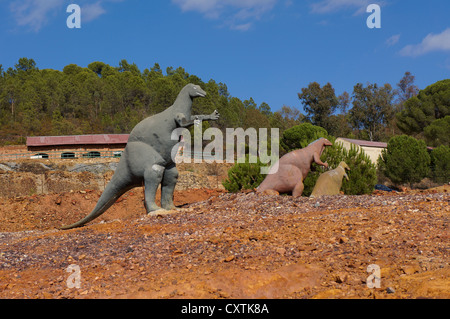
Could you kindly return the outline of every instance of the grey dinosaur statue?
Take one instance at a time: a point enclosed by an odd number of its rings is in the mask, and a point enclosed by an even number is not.
[[[326,168],[327,168],[329,164],[321,162],[320,158],[326,146],[332,146],[331,142],[324,138],[320,138],[310,144],[306,147],[301,149],[295,150],[283,156],[273,167],[277,168],[276,172],[271,175],[271,171],[256,190],[259,194],[263,192],[267,194],[291,193],[294,198],[302,195],[304,188],[303,182],[310,170],[313,162]]]
[[[136,125],[130,134],[128,141],[116,170],[111,180],[108,184],[92,212],[88,216],[73,224],[60,228],[64,230],[80,227],[100,216],[115,203],[118,198],[130,189],[144,185],[145,191],[145,206],[148,214],[162,209],[167,210],[175,209],[173,201],[173,196],[178,177],[178,172],[172,156],[172,150],[179,141],[171,139],[173,131],[178,128],[187,128],[193,125],[198,121],[219,119],[219,113],[215,111],[209,115],[191,115],[193,99],[206,96],[206,92],[202,90],[199,85],[189,84],[182,89],[173,105],[161,113],[148,117]],[[161,208],[155,202],[155,196],[160,183],[161,185]]]

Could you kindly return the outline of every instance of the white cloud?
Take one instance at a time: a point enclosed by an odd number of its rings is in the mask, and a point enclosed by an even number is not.
[[[244,24],[236,25],[231,25],[230,27],[232,30],[245,31],[249,30],[251,28],[252,24],[253,23],[248,23]]]
[[[179,6],[183,11],[196,11],[206,15],[207,17],[212,18],[217,18],[219,13],[219,9],[221,8],[221,3],[217,0],[172,0],[172,2]]]
[[[48,23],[49,19],[56,15],[67,14],[65,8],[71,3],[79,4],[81,8],[82,21],[87,22],[91,21],[106,13],[106,11],[103,7],[104,2],[120,2],[124,0],[99,0],[93,4],[92,1],[84,0],[71,1],[61,0],[14,0],[10,5],[10,10],[18,26],[23,27],[27,27],[31,30],[37,32]]]
[[[364,13],[368,5],[375,2],[372,0],[322,0],[322,1],[311,4],[311,12],[319,14],[331,13],[336,12],[343,9],[356,9],[355,14],[359,14]]]
[[[284,4],[286,8],[287,7],[291,7],[294,3],[293,0],[286,0]]]
[[[252,21],[256,20],[261,18],[263,14],[273,9],[278,0],[172,0],[173,3],[180,7],[183,12],[190,11],[198,12],[211,19],[224,19],[226,24],[232,29],[235,30],[247,31],[252,25]]]
[[[106,13],[106,11],[102,6],[100,1],[97,2],[92,4],[88,4],[84,5],[81,7],[82,15],[83,22],[88,22],[93,20],[97,18],[101,15],[105,13]]]
[[[10,9],[18,26],[28,26],[32,30],[38,32],[48,21],[48,16],[54,14],[57,10],[62,8],[65,0],[30,0],[20,1],[16,0],[18,1],[13,1],[10,5]]]
[[[399,42],[401,35],[402,34],[396,34],[398,35],[394,35],[387,39],[386,42],[387,46],[393,46]]]
[[[430,33],[423,39],[421,43],[414,45],[408,45],[403,48],[400,52],[401,55],[415,57],[427,54],[428,53],[436,51],[450,51],[450,28],[448,28],[441,33],[437,34]]]

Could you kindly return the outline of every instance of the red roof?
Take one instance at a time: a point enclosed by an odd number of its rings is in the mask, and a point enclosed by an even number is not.
[[[27,147],[34,146],[45,146],[68,145],[103,145],[122,144],[126,144],[129,138],[129,134],[103,134],[99,135],[88,135],[66,136],[54,136],[32,137],[27,137]]]
[[[346,138],[341,138],[341,139],[357,145],[367,147],[386,148],[387,148],[387,143],[381,142],[376,142],[363,140],[359,140]]]

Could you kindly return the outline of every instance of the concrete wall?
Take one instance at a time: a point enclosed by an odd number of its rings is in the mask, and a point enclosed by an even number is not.
[[[103,191],[106,186],[114,174],[115,162],[109,163],[96,163],[93,159],[86,163],[79,161],[72,162],[60,161],[72,165],[61,164],[60,166],[52,165],[52,162],[47,160],[41,161],[37,160],[14,163],[0,163],[0,197],[9,197],[26,196],[53,193],[61,193],[73,191],[94,190],[98,190]],[[181,164],[177,166],[179,171],[179,178],[176,186],[176,190],[198,189],[202,188],[215,189],[224,189],[221,182],[226,178],[230,164]]]

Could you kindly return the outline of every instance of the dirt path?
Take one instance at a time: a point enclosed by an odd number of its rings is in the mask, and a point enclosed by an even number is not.
[[[180,192],[175,195],[176,205],[183,206],[182,210],[172,215],[148,217],[144,214],[142,190],[138,189],[128,193],[105,214],[84,228],[62,232],[54,228],[75,221],[89,213],[100,196],[100,191],[90,191],[0,199],[0,298],[450,298],[449,237],[448,231],[450,190],[448,186],[434,191],[363,196],[335,196],[316,199],[258,195],[252,192],[231,194],[206,189]],[[367,266],[377,264],[381,271],[381,289],[367,288]],[[76,268],[80,270],[80,288],[70,288],[76,281]],[[66,272],[70,265],[76,265],[75,272]]]

